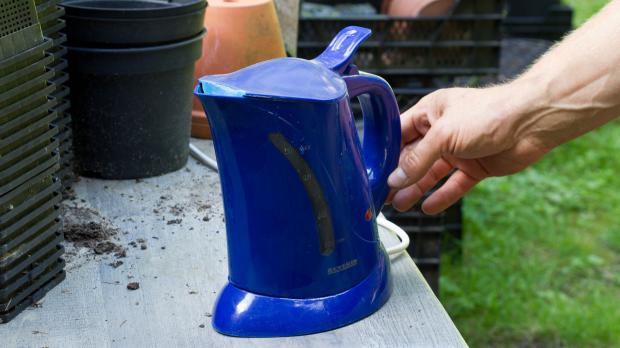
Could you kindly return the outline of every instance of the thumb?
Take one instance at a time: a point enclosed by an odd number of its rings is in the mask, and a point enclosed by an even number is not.
[[[433,164],[441,158],[442,148],[445,139],[440,135],[445,133],[441,127],[441,122],[437,122],[430,129],[425,136],[405,146],[401,152],[399,162],[399,167],[389,176],[388,181],[389,186],[396,189],[405,187],[420,180],[430,169]]]

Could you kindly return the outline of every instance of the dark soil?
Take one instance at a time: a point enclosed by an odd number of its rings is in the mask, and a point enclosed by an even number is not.
[[[66,240],[79,247],[84,247],[90,249],[96,254],[113,254],[118,257],[124,257],[126,253],[124,248],[114,241],[119,233],[118,229],[110,225],[106,220],[101,217],[97,211],[87,208],[65,206],[66,211],[66,215],[63,232]]]
[[[124,264],[124,262],[120,260],[117,260],[109,264],[114,268],[117,268]]]
[[[130,290],[136,290],[140,288],[140,284],[137,282],[131,282],[127,284],[127,289]]]

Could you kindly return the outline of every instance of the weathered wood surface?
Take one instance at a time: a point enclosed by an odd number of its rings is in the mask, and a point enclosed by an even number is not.
[[[110,267],[113,256],[101,257],[82,253],[69,259],[67,279],[44,298],[40,307],[27,310],[11,322],[0,326],[0,347],[261,347],[459,347],[467,345],[409,256],[403,255],[392,262],[395,290],[388,303],[375,314],[352,325],[326,333],[290,338],[260,339],[244,339],[227,337],[216,333],[210,326],[210,316],[217,292],[225,282],[227,276],[226,247],[220,189],[217,175],[191,158],[186,168],[171,174],[142,181],[107,181],[83,179],[74,186],[78,197],[73,203],[97,210],[121,230],[121,240],[125,245],[139,237],[147,240],[148,250],[128,247],[128,254],[120,268]],[[183,206],[182,216],[174,216],[169,209],[176,204]],[[133,281],[140,282],[140,290],[132,291],[126,290],[126,284]],[[197,145],[212,154],[211,142],[201,141]],[[178,218],[182,219],[182,223],[169,225],[167,221]],[[162,210],[163,218],[154,213],[154,209]],[[212,207],[206,211],[202,210],[207,203]],[[202,221],[207,214],[210,221]],[[169,197],[162,202],[161,196]]]

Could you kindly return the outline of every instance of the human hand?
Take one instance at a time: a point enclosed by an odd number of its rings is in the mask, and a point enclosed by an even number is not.
[[[390,176],[388,182],[393,189],[392,204],[399,211],[408,210],[444,177],[452,173],[449,179],[421,204],[423,211],[428,214],[439,213],[456,202],[479,182],[487,177],[509,175],[522,170],[539,159],[557,144],[547,139],[528,122],[533,111],[523,109],[521,105],[528,105],[526,100],[517,100],[520,96],[516,86],[505,85],[482,89],[453,88],[438,91],[427,96],[401,116],[403,146],[398,167]]]
[[[522,75],[510,83],[483,89],[443,89],[424,98],[401,116],[404,146],[401,152],[399,167],[387,180],[392,189],[392,203],[397,210],[407,210],[441,179],[453,171],[453,175],[423,203],[422,208],[426,213],[435,214],[450,206],[479,182],[487,177],[507,175],[520,171],[539,159],[553,148],[607,123],[620,116],[620,45],[610,43],[609,38],[618,36],[620,30],[617,24],[620,19],[620,0],[611,1],[603,10],[549,51]]]

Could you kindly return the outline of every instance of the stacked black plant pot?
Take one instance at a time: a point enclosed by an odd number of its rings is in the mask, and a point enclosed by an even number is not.
[[[53,110],[58,101],[51,96],[57,87],[52,81],[54,73],[48,66],[54,63],[54,57],[45,51],[53,47],[53,42],[43,36],[33,0],[0,0],[0,92],[0,323],[8,322],[27,307],[39,300],[65,277],[64,271],[61,224],[59,216],[60,183],[56,175],[59,169],[59,128],[53,124],[57,117],[57,112]]]
[[[188,158],[194,69],[195,62],[202,54],[203,23],[206,4],[204,0],[143,1],[103,0],[76,0],[64,2],[68,52],[74,137],[75,167],[80,175],[110,179],[130,179],[154,176],[177,170],[184,166]]]
[[[75,175],[72,168],[73,160],[73,143],[68,81],[69,80],[68,65],[66,58],[67,50],[65,46],[66,40],[66,36],[61,32],[65,26],[65,22],[61,18],[64,13],[64,9],[58,5],[61,0],[35,0],[40,23],[44,37],[49,38],[52,42],[52,46],[48,51],[53,58],[53,60],[49,67],[53,73],[52,82],[57,86],[56,90],[52,95],[57,103],[53,110],[57,113],[57,118],[53,122],[57,127],[59,131],[58,139],[60,144],[59,151],[61,163],[58,175],[64,189],[68,188],[75,180]]]

